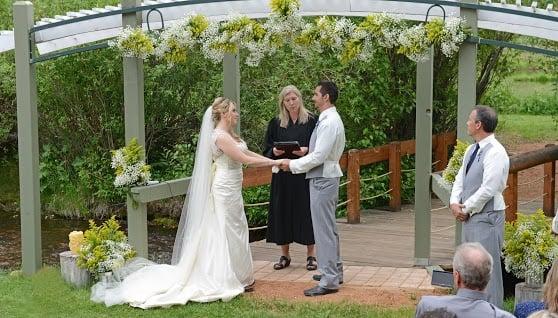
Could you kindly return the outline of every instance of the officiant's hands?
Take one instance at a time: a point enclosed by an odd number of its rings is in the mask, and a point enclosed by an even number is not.
[[[308,150],[308,147],[300,147],[300,150],[296,150],[292,152],[293,154],[298,156],[301,157],[307,154]]]
[[[275,147],[274,146],[273,151],[274,156],[278,157],[279,156],[283,155],[285,152],[284,150],[280,150]]]

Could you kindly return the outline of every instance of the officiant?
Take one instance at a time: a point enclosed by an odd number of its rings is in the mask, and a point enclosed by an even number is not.
[[[273,265],[274,269],[278,270],[288,267],[291,262],[289,247],[293,242],[307,246],[306,270],[316,270],[317,268],[314,246],[314,236],[310,210],[309,187],[305,174],[293,174],[289,171],[281,171],[273,174],[271,183],[266,240],[281,246],[281,255],[277,263]],[[273,159],[297,159],[307,154],[310,137],[316,124],[316,117],[304,107],[301,92],[294,86],[290,85],[283,88],[278,97],[279,112],[278,116],[270,121],[266,133],[264,149],[264,156]]]

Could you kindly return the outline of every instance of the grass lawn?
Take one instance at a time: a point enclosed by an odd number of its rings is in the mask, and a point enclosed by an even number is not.
[[[500,114],[498,127],[496,133],[500,135],[516,137],[526,142],[553,141],[558,141],[558,129],[557,122],[551,116],[537,115],[502,114]]]
[[[238,297],[227,303],[217,302],[203,304],[195,303],[163,309],[145,310],[123,306],[106,307],[89,301],[89,289],[76,290],[66,285],[61,278],[58,268],[51,268],[44,269],[31,277],[13,277],[4,272],[0,274],[0,317],[151,317],[321,317],[413,317],[415,308],[407,308],[393,309],[346,303],[319,303],[291,302],[276,300],[265,300],[244,296]]]

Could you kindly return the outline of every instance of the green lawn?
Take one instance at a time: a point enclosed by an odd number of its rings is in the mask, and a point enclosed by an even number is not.
[[[554,142],[558,141],[558,129],[557,122],[551,116],[535,115],[502,114],[500,113],[498,127],[496,133],[508,137],[514,137],[526,142],[540,142],[544,141],[549,142]]]
[[[106,307],[89,301],[89,290],[77,290],[70,287],[62,281],[57,268],[45,268],[32,277],[14,277],[0,272],[0,317],[151,317],[300,317],[391,317],[395,318],[404,317],[412,317],[414,313],[414,308],[389,309],[371,306],[343,303],[317,303],[291,302],[275,300],[262,300],[244,296],[238,297],[227,303],[217,302],[203,304],[195,303],[163,309],[142,310],[125,306]]]

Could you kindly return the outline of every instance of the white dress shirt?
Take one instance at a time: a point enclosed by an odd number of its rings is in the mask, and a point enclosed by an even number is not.
[[[488,150],[490,154],[484,154],[483,159],[483,179],[480,188],[464,202],[463,212],[472,215],[481,211],[486,203],[494,196],[494,210],[505,210],[506,207],[502,193],[506,186],[509,169],[509,158],[505,149],[495,138],[493,133],[478,142],[480,148],[477,157],[479,157],[483,150],[489,143],[493,146]],[[450,199],[450,204],[456,203],[460,203],[460,199],[463,188],[463,177],[468,156],[464,156],[463,162],[454,182]],[[468,154],[472,145],[467,148],[466,154]]]
[[[290,160],[289,167],[293,174],[305,173],[313,168],[323,164],[323,173],[322,177],[329,178],[341,177],[343,174],[339,162],[344,150],[345,144],[345,135],[343,123],[334,106],[323,111],[319,116],[317,125],[313,133],[316,134],[316,142],[314,150],[307,155],[298,159]]]

